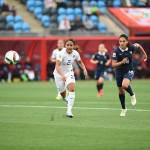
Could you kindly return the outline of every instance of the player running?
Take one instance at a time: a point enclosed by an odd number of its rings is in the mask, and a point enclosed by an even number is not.
[[[80,65],[84,72],[85,78],[87,77],[87,71],[84,64],[81,59],[79,54],[75,49],[74,51],[75,41],[71,38],[70,38],[66,40],[65,45],[66,49],[61,50],[58,55],[57,57],[56,64],[54,72],[54,76],[56,84],[57,87],[63,99],[67,102],[68,108],[67,107],[67,112],[66,116],[72,118],[73,116],[72,112],[71,112],[73,104],[74,104],[75,94],[75,79],[72,65],[75,59],[76,61],[77,59],[77,63]],[[66,95],[66,86],[69,92],[68,98]]]
[[[104,44],[99,44],[98,53],[97,53],[93,55],[91,60],[89,61],[93,64],[97,64],[95,72],[95,74],[94,79],[95,77],[98,92],[97,97],[101,97],[103,94],[103,90],[104,78],[106,74],[105,69],[106,71],[106,67],[110,65],[111,60],[109,56],[105,51],[106,51]]]
[[[57,41],[57,49],[55,49],[53,50],[50,60],[51,58],[51,62],[56,63],[56,59],[58,54],[61,50],[65,49],[64,46],[64,40],[60,39]],[[62,98],[59,91],[58,92],[58,93],[56,97],[56,100],[61,100]]]
[[[144,50],[140,44],[136,43],[132,45],[128,40],[128,39],[127,35],[123,34],[121,34],[119,38],[119,44],[120,46],[115,49],[113,53],[112,64],[112,65],[115,69],[115,75],[116,81],[118,88],[119,92],[119,96],[120,102],[122,106],[122,110],[121,111],[120,116],[125,116],[126,114],[127,109],[125,106],[125,90],[130,94],[131,98],[131,103],[132,105],[136,105],[136,99],[135,95],[132,90],[130,84],[131,81],[134,75],[134,72],[132,62],[132,56],[134,51],[139,49],[143,54],[144,58],[144,62],[145,61],[147,60],[147,56]]]

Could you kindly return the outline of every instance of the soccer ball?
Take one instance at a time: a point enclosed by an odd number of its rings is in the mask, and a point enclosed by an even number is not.
[[[12,50],[8,51],[5,55],[5,62],[8,64],[14,65],[15,64],[19,61],[19,56],[17,52]]]

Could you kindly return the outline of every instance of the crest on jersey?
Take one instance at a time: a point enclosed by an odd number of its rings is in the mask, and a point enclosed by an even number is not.
[[[116,57],[116,53],[113,53],[113,57]]]
[[[75,55],[73,55],[73,58],[75,58]]]
[[[132,54],[132,51],[129,52]]]

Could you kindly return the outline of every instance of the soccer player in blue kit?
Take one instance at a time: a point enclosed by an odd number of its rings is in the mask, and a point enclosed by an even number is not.
[[[118,87],[119,93],[119,97],[122,108],[120,115],[121,116],[125,116],[127,111],[127,109],[125,106],[125,90],[130,94],[131,98],[131,103],[132,105],[136,105],[136,99],[135,95],[132,90],[130,84],[131,81],[134,75],[134,69],[132,63],[132,56],[134,51],[139,49],[143,54],[144,60],[145,61],[147,60],[147,56],[144,50],[140,44],[136,43],[132,45],[128,40],[128,36],[124,34],[121,34],[119,38],[119,44],[120,46],[115,49],[113,53],[112,62],[112,67],[116,68],[115,69],[115,74],[116,82]]]
[[[109,65],[111,61],[111,60],[109,56],[105,51],[106,51],[104,44],[99,44],[98,51],[99,49],[99,52],[93,55],[90,61],[93,64],[97,64],[95,72],[95,74],[94,78],[96,79],[96,83],[98,92],[97,97],[101,97],[103,94],[103,89],[104,79],[106,72],[105,73],[106,69],[106,66],[110,66]]]

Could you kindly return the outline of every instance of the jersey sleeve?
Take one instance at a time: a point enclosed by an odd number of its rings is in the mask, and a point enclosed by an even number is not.
[[[56,58],[57,60],[62,61],[63,57],[63,54],[60,52],[59,52]]]
[[[108,55],[106,52],[106,56],[107,60],[110,59],[109,53]]]
[[[76,60],[79,61],[81,60],[80,56],[78,52],[76,52]]]
[[[112,60],[118,60],[118,55],[116,50],[114,50],[112,58]]]
[[[56,59],[56,56],[55,49],[52,53],[51,58]]]
[[[96,54],[92,55],[92,60],[96,59],[96,55],[94,55]]]
[[[137,51],[138,49],[137,44],[135,42],[132,46],[132,51]]]

